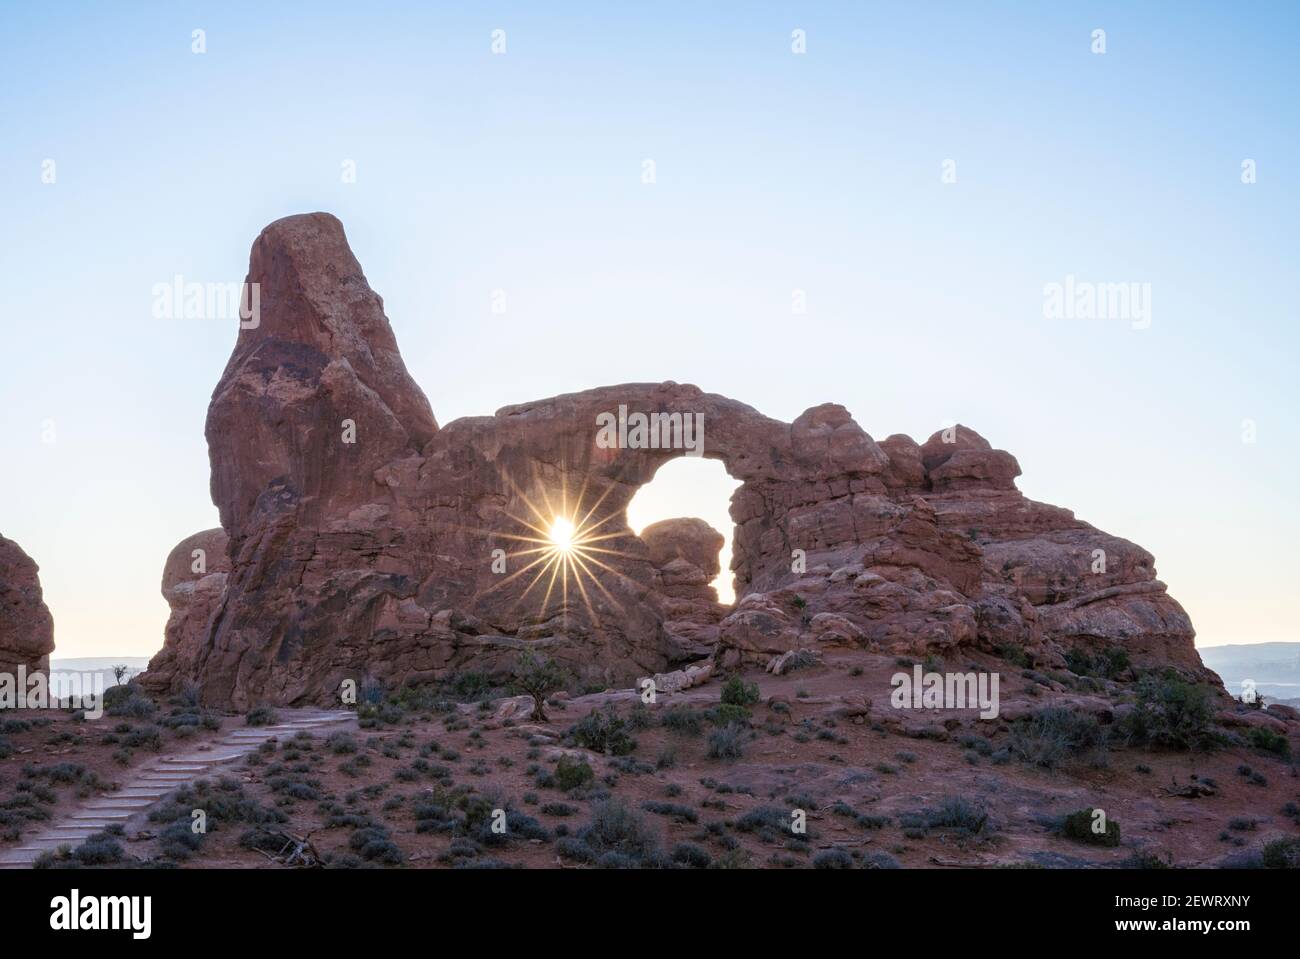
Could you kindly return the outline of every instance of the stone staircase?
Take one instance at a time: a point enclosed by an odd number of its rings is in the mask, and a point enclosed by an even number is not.
[[[287,739],[302,731],[317,732],[356,728],[356,714],[346,711],[302,710],[280,709],[280,723],[261,727],[239,727],[200,749],[185,754],[154,758],[133,773],[133,777],[118,790],[87,799],[74,811],[36,835],[22,840],[22,845],[0,851],[0,870],[29,868],[41,853],[54,850],[63,845],[75,846],[90,836],[114,824],[125,826],[136,817],[141,817],[163,798],[178,788],[198,779],[218,773],[221,767],[248,754],[270,739]]]

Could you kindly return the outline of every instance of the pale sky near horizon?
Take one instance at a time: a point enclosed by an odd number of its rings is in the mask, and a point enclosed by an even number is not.
[[[283,215],[324,209],[340,217],[372,287],[382,295],[405,360],[441,422],[594,385],[671,379],[735,398],[786,421],[819,402],[842,402],[874,438],[902,431],[920,439],[959,420],[1020,459],[1022,491],[1147,548],[1206,645],[1296,640],[1291,600],[1297,583],[1300,215],[1300,7],[1293,3],[1007,4],[478,4],[459,10],[414,3],[7,4],[0,8],[0,349],[0,531],[36,558],[56,625],[56,657],[148,655],[160,648],[167,609],[158,585],[167,551],[189,533],[215,525],[203,428],[208,400],[236,338],[232,322],[155,319],[151,291],[177,275],[208,284],[240,281],[257,231]],[[633,528],[669,515],[699,515],[725,531],[730,480],[717,462],[674,461],[631,508]],[[1044,287],[1070,276],[1083,283],[1150,284],[1150,323],[1045,316]],[[807,53],[791,51],[794,29],[806,31]],[[1106,53],[1092,53],[1093,30],[1105,29]],[[194,29],[205,30],[206,53],[192,53]],[[1254,160],[1257,183],[1242,183],[1244,160]]]

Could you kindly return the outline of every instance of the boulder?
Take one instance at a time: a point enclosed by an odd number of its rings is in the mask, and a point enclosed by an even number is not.
[[[14,673],[20,665],[29,671],[48,670],[48,658],[54,647],[53,619],[44,602],[39,577],[39,566],[14,542],[0,535],[0,672]]]

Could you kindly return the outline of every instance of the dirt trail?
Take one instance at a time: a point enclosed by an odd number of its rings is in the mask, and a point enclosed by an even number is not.
[[[153,757],[133,773],[132,777],[119,789],[86,799],[71,812],[20,846],[0,852],[0,869],[29,868],[42,853],[55,850],[62,845],[76,845],[112,824],[127,826],[138,817],[142,819],[154,805],[176,789],[213,773],[253,751],[269,739],[290,737],[301,731],[314,732],[325,730],[356,728],[355,714],[347,711],[301,710],[281,709],[279,723],[262,727],[239,727],[208,743],[192,746],[184,753]]]

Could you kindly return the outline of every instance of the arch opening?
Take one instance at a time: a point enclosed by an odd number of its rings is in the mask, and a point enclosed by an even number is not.
[[[728,474],[721,461],[702,457],[680,456],[665,462],[656,472],[653,478],[638,489],[628,504],[626,512],[628,526],[639,536],[649,525],[666,519],[699,518],[723,536],[723,543],[719,556],[719,573],[710,584],[716,589],[719,602],[730,607],[735,601],[733,577],[730,569],[734,528],[729,511],[731,496],[742,483]]]

